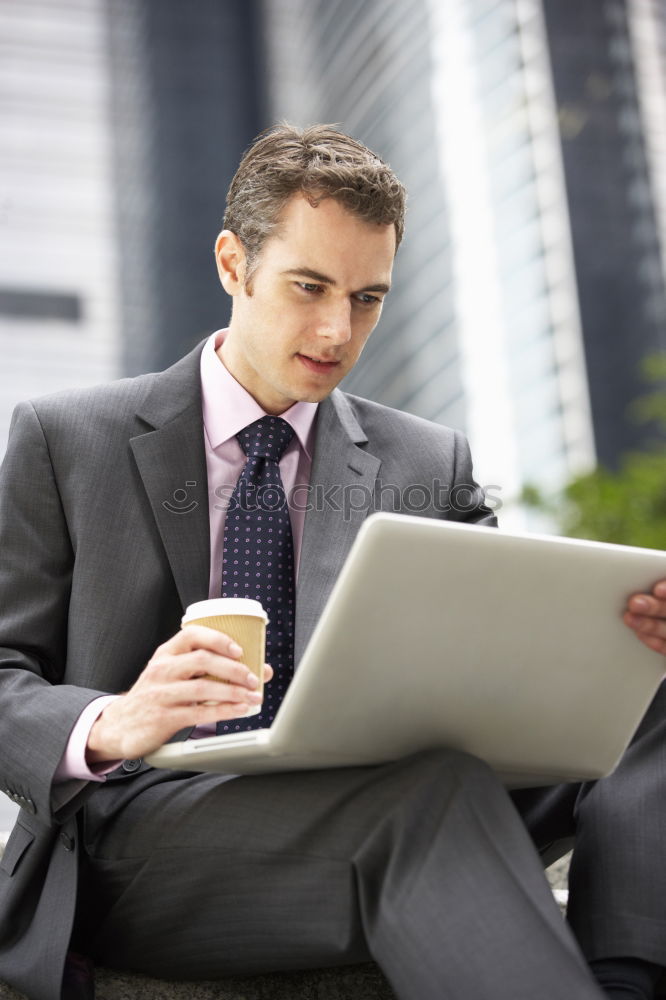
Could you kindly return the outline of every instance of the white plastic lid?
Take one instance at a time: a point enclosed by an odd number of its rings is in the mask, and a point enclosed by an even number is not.
[[[267,621],[268,617],[260,602],[252,599],[244,598],[215,598],[194,603],[188,606],[183,616],[181,624],[185,624],[190,621],[213,615],[240,615],[260,617]]]

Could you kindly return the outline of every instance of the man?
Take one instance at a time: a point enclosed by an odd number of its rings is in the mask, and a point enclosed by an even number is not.
[[[292,668],[317,619],[362,518],[351,524],[329,507],[275,519],[283,570],[275,575],[257,504],[245,508],[233,497],[263,485],[279,491],[360,483],[372,488],[381,479],[400,485],[467,484],[476,498],[472,509],[450,511],[448,517],[494,523],[474,482],[466,442],[455,432],[342,393],[334,387],[354,365],[380,315],[403,226],[404,191],[390,169],[362,145],[326,126],[301,131],[281,125],[259,138],[243,159],[229,192],[224,227],[215,247],[220,280],[233,299],[232,322],[168,371],[18,406],[2,473],[0,521],[0,728],[2,785],[23,807],[0,868],[0,976],[37,1000],[73,996],[76,953],[102,963],[164,977],[201,978],[377,959],[401,1000],[510,998],[514,1000],[592,1000],[602,995],[552,900],[530,838],[506,792],[482,763],[451,751],[433,751],[380,767],[246,777],[156,771],[141,759],[168,739],[254,724],[245,715],[261,701],[236,645],[211,629],[178,626],[184,606],[206,597],[237,593],[234,572],[252,581],[280,619],[267,644],[276,674],[257,719],[269,724]],[[568,834],[572,802],[557,801],[551,829],[542,793],[524,793],[541,843]],[[656,645],[665,642],[666,594],[655,592],[629,623]],[[640,953],[618,938],[610,955],[662,962],[662,952]],[[233,530],[247,532],[242,547],[231,540]],[[295,621],[290,611],[297,576]]]

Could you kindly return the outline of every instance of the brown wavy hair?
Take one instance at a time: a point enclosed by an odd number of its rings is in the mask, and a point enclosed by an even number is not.
[[[244,154],[227,193],[224,228],[234,232],[243,245],[247,257],[246,285],[254,271],[264,242],[278,229],[283,206],[295,194],[301,191],[313,207],[326,198],[333,198],[358,217],[370,223],[394,224],[397,250],[404,232],[406,192],[391,168],[362,143],[344,134],[333,125],[317,124],[301,129],[286,123],[280,123],[260,133]]]

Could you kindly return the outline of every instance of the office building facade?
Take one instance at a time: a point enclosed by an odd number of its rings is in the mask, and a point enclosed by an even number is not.
[[[4,0],[0,7],[0,261],[0,456],[4,450],[11,412],[18,400],[68,386],[108,380],[120,374],[117,265],[118,258],[114,227],[113,182],[110,161],[112,139],[108,110],[108,69],[103,0],[60,0],[51,4],[32,0]]]
[[[463,427],[469,434],[482,480],[499,484],[508,500],[529,480],[552,491],[597,460],[612,467],[627,449],[648,446],[650,431],[633,423],[628,408],[640,391],[640,358],[663,349],[666,326],[664,302],[666,191],[666,12],[659,0],[585,0],[571,5],[552,0],[391,0],[334,0],[321,4],[297,0],[264,0],[272,118],[339,121],[389,159],[411,192],[408,236],[397,260],[395,288],[384,319],[347,387],[431,418]]]
[[[631,404],[647,390],[641,375],[641,359],[666,350],[666,249],[664,223],[666,160],[666,12],[659,0],[602,0],[573,4],[543,0],[559,116],[579,302],[589,380],[592,418],[599,461],[613,468],[625,452],[651,446],[654,431],[632,419]]]
[[[548,51],[540,3],[398,0],[391,3],[340,0],[319,5],[300,0],[268,0],[269,88],[274,116],[298,121],[338,120],[389,160],[410,191],[407,239],[397,258],[395,285],[380,326],[346,387],[430,418],[464,428],[470,436],[480,478],[487,484],[498,484],[505,499],[517,495],[524,480],[561,483],[572,470],[591,464],[594,455],[587,386]]]

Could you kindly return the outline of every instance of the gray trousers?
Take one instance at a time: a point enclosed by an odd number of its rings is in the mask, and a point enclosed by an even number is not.
[[[426,752],[386,766],[238,778],[226,782],[217,776],[148,771],[129,781],[102,785],[86,805],[85,838],[88,856],[79,922],[89,932],[84,945],[99,963],[173,978],[210,979],[227,975],[351,963],[373,957],[382,967],[400,1000],[584,1000],[601,996],[547,886],[535,846],[543,852],[576,837],[570,876],[570,922],[586,958],[635,955],[666,966],[666,795],[666,687],[662,686],[616,772],[601,781],[506,793],[489,770],[474,758],[448,751]]]
[[[81,923],[94,930],[85,944],[98,963],[170,978],[211,979],[227,975],[350,963],[375,958],[401,1000],[535,1000],[597,1000],[602,996],[551,896],[537,852],[511,800],[489,769],[473,758],[450,751],[432,751],[384,766],[237,778],[227,783],[212,775],[175,775],[153,784],[125,783],[121,792],[110,783],[94,793],[86,812],[86,837],[89,859]]]
[[[632,742],[613,774],[599,781],[517,792],[512,797],[537,846],[545,852],[566,838],[576,839],[569,875],[568,920],[587,959],[629,956],[641,958],[666,967],[666,682],[661,685]]]

